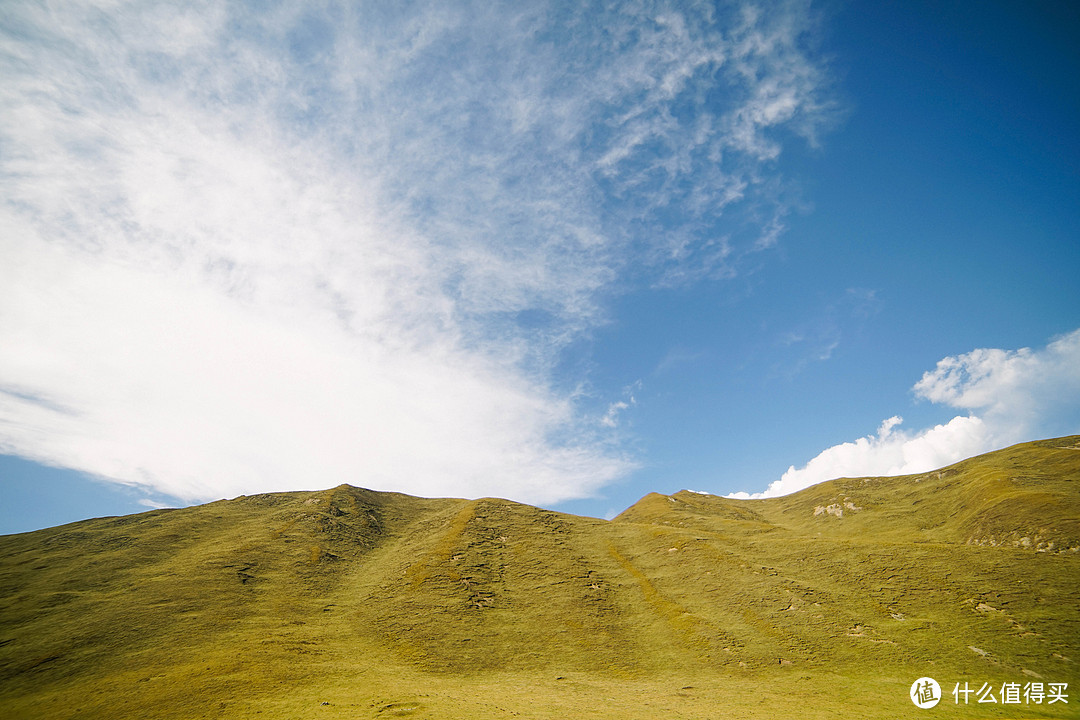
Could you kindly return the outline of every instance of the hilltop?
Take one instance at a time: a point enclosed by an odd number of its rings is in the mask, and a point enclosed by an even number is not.
[[[1019,445],[920,475],[832,480],[783,498],[743,501],[686,492],[647,496],[612,521],[567,515],[499,499],[425,499],[343,485],[328,491],[277,493],[77,523],[0,538],[0,716],[7,718],[451,718],[896,717],[928,712],[957,717],[1014,717],[1007,705],[953,705],[954,683],[1069,683],[1069,703],[1023,705],[1023,717],[1077,717],[1080,686],[1080,435]],[[946,696],[936,710],[920,711],[907,699],[910,684],[926,674],[939,680]]]

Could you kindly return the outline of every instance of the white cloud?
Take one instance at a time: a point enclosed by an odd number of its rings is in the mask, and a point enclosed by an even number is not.
[[[617,427],[618,423],[618,417],[620,412],[629,408],[629,404],[625,402],[620,401],[610,404],[607,411],[599,422],[606,427],[613,428]]]
[[[807,26],[798,3],[731,19],[654,2],[619,8],[473,3],[370,6],[286,3],[258,15],[223,1],[175,5],[134,1],[11,3],[0,31],[0,198],[0,450],[193,500],[249,492],[350,483],[429,495],[497,495],[544,503],[588,495],[634,467],[610,438],[623,402],[600,417],[583,412],[552,374],[562,347],[603,321],[603,298],[628,280],[729,274],[763,232],[758,216],[783,217],[773,161],[782,128],[812,126],[822,106],[820,73],[800,48]]]
[[[409,490],[421,494],[498,494],[503,487],[539,503],[586,493],[626,471],[627,463],[595,446],[563,446],[550,441],[551,435],[575,422],[569,402],[478,352],[463,351],[442,335],[427,336],[374,317],[362,331],[350,332],[331,311],[320,312],[321,296],[296,293],[292,310],[238,300],[189,278],[57,253],[34,252],[6,288],[0,325],[11,346],[1,365],[7,384],[0,396],[3,450],[129,482],[187,499],[350,481],[368,486]]]
[[[902,421],[897,415],[884,421],[876,434],[827,448],[799,469],[792,466],[761,493],[735,493],[729,496],[744,499],[786,495],[823,481],[841,477],[888,476],[923,472],[948,465],[972,456],[1021,441],[1080,432],[1080,329],[1051,341],[1044,350],[977,349],[962,355],[943,358],[934,370],[926,372],[913,388],[917,397],[972,412],[966,416],[957,416],[943,425],[910,433],[897,429]]]
[[[954,407],[978,411],[995,426],[997,433],[1006,441],[1040,432],[1045,425],[1067,425],[1071,413],[1074,420],[1080,395],[1080,329],[1053,340],[1045,349],[1034,351],[1028,348],[1012,351],[996,349],[980,349],[955,357],[948,357],[938,362],[934,370],[926,372],[914,388],[917,396]]]

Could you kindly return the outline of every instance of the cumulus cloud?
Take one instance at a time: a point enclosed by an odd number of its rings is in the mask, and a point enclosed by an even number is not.
[[[600,415],[581,411],[568,379],[553,377],[561,349],[604,321],[604,298],[625,284],[733,274],[742,258],[775,241],[785,212],[773,163],[787,135],[811,139],[829,117],[823,73],[802,48],[810,23],[803,3],[779,3],[757,12],[645,2],[623,7],[502,3],[281,3],[256,14],[236,3],[87,2],[9,3],[0,32],[0,254],[0,451],[193,500],[250,492],[350,483],[422,494],[497,495],[544,503],[589,495],[634,467],[610,435],[623,403]]]
[[[799,469],[792,466],[762,493],[735,493],[729,496],[744,499],[783,496],[823,481],[840,477],[889,476],[923,472],[957,462],[962,459],[1021,441],[1080,432],[1080,329],[1052,341],[1042,350],[977,349],[961,355],[943,358],[912,387],[916,397],[971,412],[967,415],[959,415],[944,424],[911,433],[898,428],[903,421],[898,415],[885,420],[875,434],[827,448]]]
[[[953,407],[979,411],[994,427],[1004,441],[1042,431],[1042,427],[1058,425],[1065,427],[1076,420],[1080,391],[1080,329],[1053,340],[1044,349],[1036,351],[1026,348],[1013,351],[997,349],[979,349],[954,357],[947,357],[938,362],[934,370],[926,372],[913,389],[918,397]]]

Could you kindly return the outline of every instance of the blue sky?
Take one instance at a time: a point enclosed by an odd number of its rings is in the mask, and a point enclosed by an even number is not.
[[[0,22],[0,530],[18,532],[80,519],[262,492],[355,485],[427,496],[499,496],[581,514],[609,517],[652,490],[775,496],[831,477],[923,471],[1015,442],[1080,432],[1080,12],[1073,3],[515,3],[204,3],[9,3]]]

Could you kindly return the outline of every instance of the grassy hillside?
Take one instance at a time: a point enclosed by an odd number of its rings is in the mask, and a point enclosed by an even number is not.
[[[190,508],[87,521],[0,539],[0,718],[444,718],[965,717],[1080,717],[1080,436],[1020,445],[917,476],[833,480],[781,499],[738,501],[686,492],[647,496],[611,522],[562,514],[502,500],[423,499],[351,488],[245,497]],[[951,692],[957,681],[977,689],[984,683],[1068,683],[1069,703],[955,705]],[[909,685],[924,674],[937,678],[946,695],[936,709],[920,710],[908,700]]]

